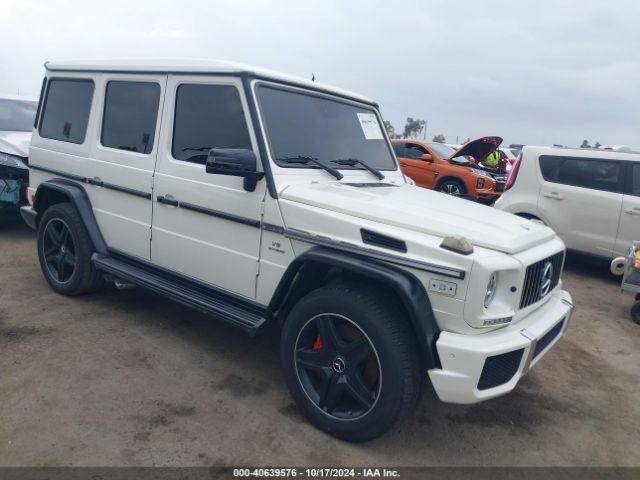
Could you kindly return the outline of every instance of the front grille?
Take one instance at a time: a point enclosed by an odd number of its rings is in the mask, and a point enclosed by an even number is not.
[[[552,329],[547,332],[537,343],[534,351],[533,358],[535,358],[561,333],[564,322],[564,320],[555,325]]]
[[[565,252],[561,251],[554,255],[537,262],[527,267],[520,304],[520,308],[524,308],[540,300],[555,288],[559,281],[563,265]],[[550,278],[543,277],[547,268],[547,264],[550,264],[552,269]],[[549,288],[544,291],[543,287],[543,283],[550,280]]]
[[[484,390],[498,386],[508,382],[517,372],[525,349],[520,349],[514,351],[486,358],[478,384],[478,390]]]

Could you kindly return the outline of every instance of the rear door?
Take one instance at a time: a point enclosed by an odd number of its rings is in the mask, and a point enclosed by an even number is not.
[[[590,158],[543,155],[539,159],[542,186],[538,202],[538,207],[541,214],[562,239],[569,248],[597,255],[609,257],[613,255],[622,204],[624,181],[624,165],[618,161]]]
[[[618,233],[615,249],[615,255],[625,255],[634,240],[640,240],[640,163],[634,162],[628,162],[627,187],[622,202],[622,208]]]
[[[233,77],[170,76],[168,80],[163,123],[164,134],[160,150],[155,178],[152,242],[152,261],[156,265],[191,278],[248,298],[255,298],[261,234],[261,209],[266,190],[266,181],[260,181],[253,192],[245,191],[242,177],[206,173],[205,164],[209,149],[216,147],[238,147],[251,149],[258,155],[255,137],[249,121],[249,112],[240,78]]]
[[[432,161],[428,161],[421,158],[425,154],[431,154],[428,150],[419,144],[411,143],[405,143],[400,149],[396,150],[399,162],[404,173],[415,181],[418,186],[431,189],[435,188],[435,160],[432,156]]]

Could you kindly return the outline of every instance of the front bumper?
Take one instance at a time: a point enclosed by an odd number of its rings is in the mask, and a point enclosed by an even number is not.
[[[447,332],[441,332],[436,344],[442,368],[429,370],[429,376],[436,392],[441,401],[452,403],[467,404],[475,403],[505,394],[513,390],[520,379],[565,333],[573,308],[571,296],[567,291],[557,290],[546,303],[531,313],[527,318],[505,328],[479,335],[465,335]]]

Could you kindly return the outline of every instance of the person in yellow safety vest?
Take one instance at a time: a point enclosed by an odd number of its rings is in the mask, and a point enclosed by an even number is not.
[[[484,165],[490,168],[497,169],[499,164],[500,156],[500,154],[498,150],[496,150],[488,156],[486,158],[483,162]]]
[[[634,267],[634,268],[639,269],[640,269],[640,248],[638,248],[635,250]]]

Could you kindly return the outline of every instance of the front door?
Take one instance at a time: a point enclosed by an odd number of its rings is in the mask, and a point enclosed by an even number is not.
[[[423,154],[431,154],[425,148],[417,144],[410,143],[406,143],[400,151],[398,159],[404,173],[415,181],[417,185],[424,188],[435,189],[436,177],[435,159],[433,156],[430,161],[423,158]]]
[[[231,77],[170,76],[167,83],[167,95],[163,117],[164,135],[155,176],[152,231],[152,262],[166,269],[245,297],[255,298],[259,257],[261,208],[266,189],[266,181],[261,181],[253,192],[245,191],[242,177],[208,174],[205,170],[205,163],[209,149],[216,147],[239,147],[252,149],[258,155],[254,134],[249,122],[248,108],[240,79]]]

